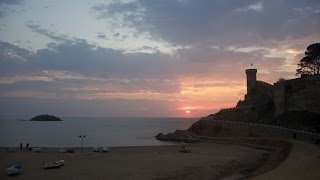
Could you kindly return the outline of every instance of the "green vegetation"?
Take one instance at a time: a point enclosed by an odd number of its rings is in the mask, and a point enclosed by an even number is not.
[[[299,64],[297,65],[301,68],[297,69],[297,75],[302,74],[302,75],[306,74],[309,75],[316,74],[320,74],[320,43],[315,43],[308,46],[305,52],[305,56],[301,59]]]

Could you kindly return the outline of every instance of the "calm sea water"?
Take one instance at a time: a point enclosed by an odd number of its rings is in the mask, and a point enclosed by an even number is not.
[[[1,118],[0,123],[0,147],[8,147],[17,146],[21,143],[25,144],[28,143],[32,146],[45,147],[77,147],[81,146],[81,140],[78,135],[87,135],[84,139],[84,146],[92,147],[97,146],[132,146],[155,145],[163,145],[171,143],[158,141],[153,137],[160,132],[166,133],[171,132],[177,129],[187,129],[192,123],[196,122],[199,118],[73,118],[67,117],[69,118],[61,118],[65,121],[57,122],[47,122],[21,121],[11,118]]]

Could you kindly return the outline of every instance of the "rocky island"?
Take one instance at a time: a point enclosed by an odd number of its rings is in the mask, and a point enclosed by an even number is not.
[[[63,121],[63,120],[57,117],[51,115],[45,114],[47,115],[40,115],[36,116],[29,120],[32,121]]]

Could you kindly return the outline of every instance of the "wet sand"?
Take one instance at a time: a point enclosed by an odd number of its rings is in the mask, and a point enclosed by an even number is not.
[[[175,145],[169,146],[123,147],[112,147],[108,153],[96,153],[92,152],[92,148],[85,148],[83,154],[80,153],[80,149],[76,149],[76,153],[59,153],[59,148],[43,148],[41,152],[35,154],[29,151],[23,150],[18,150],[13,153],[6,152],[5,148],[1,148],[0,157],[1,160],[0,165],[1,170],[0,179],[32,179],[36,180],[45,179],[50,180],[57,179],[61,180],[66,179],[70,180],[93,179],[137,179],[141,180],[146,179],[220,179],[228,177],[241,177],[243,172],[248,173],[261,166],[270,154],[270,152],[266,150],[238,145],[230,145],[210,143],[189,144],[188,147],[192,153],[179,153],[180,146]],[[23,167],[23,173],[13,177],[8,177],[4,169],[20,161]],[[66,164],[58,169],[43,170],[43,161],[53,160],[64,159]]]

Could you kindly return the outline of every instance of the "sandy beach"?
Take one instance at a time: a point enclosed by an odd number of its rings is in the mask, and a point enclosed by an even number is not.
[[[92,152],[92,148],[85,148],[83,155],[78,148],[75,153],[59,153],[57,148],[43,148],[41,153],[34,154],[30,151],[22,150],[18,150],[12,154],[7,152],[2,147],[0,156],[1,162],[0,166],[2,170],[0,179],[74,179],[219,179],[245,171],[261,165],[262,160],[269,152],[265,150],[258,149],[237,145],[229,145],[209,143],[189,144],[188,147],[192,153],[179,153],[180,145],[164,146],[136,147],[117,147],[111,148],[111,151],[107,153],[96,153]],[[17,162],[21,162],[24,168],[22,173],[14,177],[8,177],[4,169]],[[58,169],[43,170],[43,161],[52,160],[65,159],[65,165]]]
[[[320,170],[319,172],[320,164],[320,148],[310,143],[300,141],[290,140],[292,144],[291,152],[287,158],[277,167],[270,171],[253,178],[255,180],[270,180],[268,179],[277,180],[287,179],[294,180],[299,180],[303,179],[310,180],[320,180]]]
[[[187,146],[192,153],[179,153],[181,145],[161,146],[119,147],[112,147],[110,152],[104,153],[97,153],[92,151],[92,148],[85,148],[83,154],[78,147],[74,153],[59,153],[59,148],[43,148],[40,153],[35,153],[25,150],[16,150],[16,152],[6,152],[6,148],[1,148],[0,159],[1,174],[0,179],[61,179],[125,179],[155,179],[159,180],[166,179],[222,179],[226,180],[231,179],[295,179],[319,179],[320,175],[318,169],[320,166],[320,148],[312,144],[298,141],[289,141],[292,146],[288,156],[284,161],[279,161],[280,153],[273,150],[267,150],[259,146],[239,144],[202,143],[188,144]],[[51,169],[47,170],[43,169],[43,161],[65,159],[65,165],[57,169]],[[20,162],[24,168],[22,173],[16,176],[8,176],[4,170],[11,165]]]

